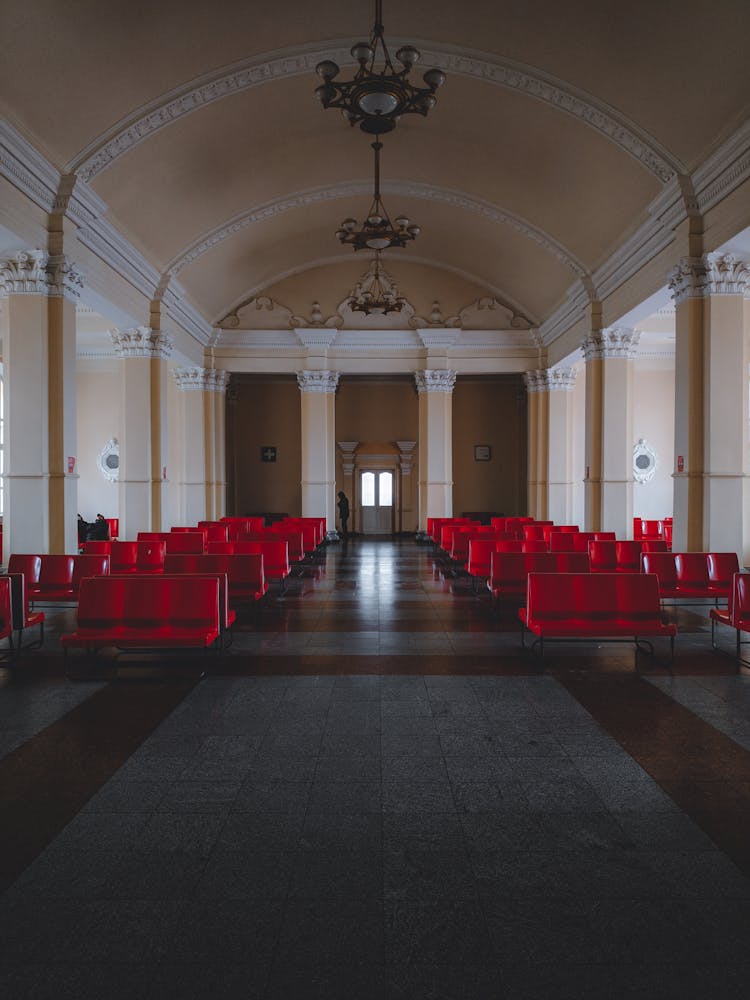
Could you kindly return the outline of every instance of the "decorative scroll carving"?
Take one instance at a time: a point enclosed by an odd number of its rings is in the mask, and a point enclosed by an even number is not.
[[[6,295],[13,294],[47,294],[48,290],[49,277],[47,272],[48,256],[46,251],[35,250],[31,251],[20,251],[0,264],[0,294]]]
[[[596,359],[609,359],[616,358],[631,359],[636,356],[641,332],[626,328],[606,328],[585,338],[581,343],[581,349],[587,362]]]
[[[531,325],[526,318],[514,312],[510,307],[494,298],[490,297],[481,297],[460,311],[456,321],[450,320],[450,325],[460,326],[464,329],[496,329],[500,328],[521,329],[529,329]]]
[[[287,330],[296,325],[291,310],[269,297],[260,295],[253,297],[239,305],[222,319],[218,325],[220,328],[235,329],[239,328],[248,329],[282,329]]]
[[[332,59],[342,66],[352,64],[350,53],[339,41],[308,50],[290,49],[256,56],[228,70],[219,70],[213,79],[189,83],[180,91],[162,95],[162,103],[143,108],[127,122],[121,123],[89,146],[69,166],[82,180],[89,182],[116,159],[161,129],[208,104],[270,80],[313,73],[315,65],[323,59]],[[489,54],[454,47],[446,48],[437,43],[419,43],[425,64],[434,65],[452,76],[467,76],[525,94],[570,115],[597,131],[638,161],[664,183],[684,169],[648,134],[617,114],[611,107],[567,83],[531,67]]]
[[[722,295],[747,295],[750,290],[750,268],[746,261],[731,254],[710,253],[699,257],[684,257],[672,271],[669,278],[669,287],[676,306],[690,298],[699,298]]]
[[[123,331],[115,328],[109,331],[116,353],[123,358],[133,358],[140,357],[168,359],[171,355],[172,349],[172,340],[161,331],[155,330],[145,326],[139,326]]]
[[[49,294],[53,296],[63,296],[75,301],[79,299],[84,283],[84,274],[75,263],[67,259],[64,255],[50,257],[48,263]]]
[[[296,372],[299,389],[303,392],[335,393],[337,388],[341,372],[329,370],[308,370]]]
[[[420,370],[415,372],[415,381],[418,393],[433,392],[437,392],[452,393],[458,372],[451,370],[429,370]]]
[[[173,374],[178,386],[182,390],[193,390],[217,392],[226,392],[230,377],[230,373],[220,370],[197,367],[175,368]]]
[[[524,373],[524,380],[528,392],[557,391],[572,391],[575,385],[577,372],[575,368],[551,368],[531,370]]]

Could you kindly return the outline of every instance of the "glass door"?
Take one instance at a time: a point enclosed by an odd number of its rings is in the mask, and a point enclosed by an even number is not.
[[[368,534],[389,534],[393,533],[394,475],[392,471],[367,471],[360,472],[360,516],[361,532]]]

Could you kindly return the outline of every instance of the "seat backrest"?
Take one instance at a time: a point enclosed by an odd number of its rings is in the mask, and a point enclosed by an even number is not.
[[[304,558],[304,543],[302,531],[298,528],[286,528],[282,526],[276,528],[274,525],[273,535],[278,538],[287,542],[289,550],[289,559],[293,562],[298,562]]]
[[[9,574],[20,573],[24,575],[25,583],[27,590],[30,584],[35,584],[39,582],[41,567],[41,556],[36,554],[22,554],[12,553],[9,558],[7,569]]]
[[[109,574],[110,563],[110,559],[109,555],[83,554],[74,557],[74,565],[72,583],[74,591],[79,591],[82,579],[88,577],[105,576]]]
[[[5,635],[11,634],[13,628],[13,620],[11,595],[12,591],[12,582],[9,576],[0,576],[0,631]]]
[[[612,540],[601,541],[596,539],[589,542],[589,551],[590,567],[592,572],[615,572],[617,564],[616,559],[616,543]]]
[[[265,540],[257,542],[236,542],[236,553],[241,554],[253,554],[262,555],[263,559],[264,574],[268,578],[288,575],[290,571],[288,552],[288,543],[284,540]]]
[[[506,531],[507,518],[503,516],[499,516],[497,517],[491,517],[490,522],[491,526],[496,529],[502,531]]]
[[[229,627],[229,598],[228,577],[226,573],[200,572],[202,573],[190,573],[191,578],[199,578],[214,579],[218,581],[219,589],[219,604],[220,620],[222,628],[225,629]],[[185,576],[183,574],[176,574],[171,576],[166,573],[159,578],[162,580],[179,579]],[[200,556],[199,559],[204,559],[204,556]],[[172,558],[182,558],[179,556]],[[174,608],[174,601],[172,605]]]
[[[590,572],[590,565],[588,553],[580,551],[564,551],[555,553],[556,559],[556,571],[560,573],[585,573]],[[569,537],[575,537],[574,534]]]
[[[228,541],[229,524],[220,522],[198,521],[198,528],[205,529],[207,542],[218,541]]]
[[[469,541],[469,550],[467,567],[469,574],[475,574],[478,572],[486,572],[489,577],[491,555],[495,550],[495,540],[491,538],[474,538]]]
[[[191,532],[171,532],[165,537],[167,553],[191,553],[202,554],[205,550],[205,537],[203,531],[193,531]]]
[[[230,593],[234,587],[252,587],[259,590],[265,590],[265,575],[263,554],[256,554],[243,553],[230,556],[208,556],[204,562],[206,571],[228,572]]]
[[[556,572],[555,556],[547,552],[528,553],[496,552],[491,557],[491,579],[493,584],[501,584],[506,586],[523,588],[527,577],[530,572]]]
[[[100,555],[109,555],[111,551],[112,541],[92,540],[84,542],[83,547],[83,554]]]
[[[661,589],[674,588],[676,584],[676,573],[674,556],[667,552],[643,552],[641,559],[641,573],[655,575]]]
[[[551,552],[575,552],[575,537],[578,532],[558,532],[553,528],[549,537],[549,547]]]
[[[709,552],[707,556],[707,565],[709,584],[714,587],[727,588],[731,587],[734,574],[739,572],[738,558],[736,552],[726,553],[719,553]]]
[[[542,539],[533,539],[531,540],[524,540],[521,544],[521,551],[525,553],[549,552],[549,548],[547,542]]]
[[[521,553],[523,545],[522,540],[515,538],[503,539],[495,542],[495,552],[516,553]]]
[[[634,540],[641,540],[643,532],[643,520],[639,517],[633,517],[633,536]]]
[[[74,559],[73,555],[47,554],[42,556],[42,563],[39,578],[39,585],[41,589],[55,589],[71,587],[73,582]]]
[[[616,541],[616,533],[613,531],[599,531],[594,533],[594,539],[598,541]]]
[[[207,548],[207,554],[232,554],[236,551],[237,545],[240,543],[229,541],[213,541],[209,540]]]
[[[77,613],[77,623],[79,628],[111,628],[121,623],[123,616],[126,577],[86,577],[81,581]]]
[[[156,569],[164,566],[167,547],[166,541],[162,540],[155,541],[140,541],[136,543],[136,565],[139,570],[147,571]]]
[[[123,612],[123,625],[139,628],[152,628],[169,624],[171,611],[170,602],[170,583],[175,581],[164,581],[161,576],[139,576],[122,579],[125,586]]]
[[[117,540],[119,533],[119,517],[107,517],[105,519],[109,526],[109,538],[112,540]]]
[[[543,526],[537,524],[523,525],[523,541],[540,540],[544,540]]]
[[[131,541],[116,541],[111,543],[110,556],[110,572],[113,573],[134,568],[137,563],[139,547],[140,543]]]
[[[744,626],[745,630],[750,620],[750,573],[739,572],[734,575],[733,582],[731,607],[732,625],[736,628]]]
[[[641,523],[642,539],[657,540],[662,539],[662,533],[661,522],[658,520],[644,519]]]
[[[662,539],[644,539],[641,543],[643,552],[667,552],[667,543]]]
[[[169,575],[205,572],[205,567],[203,561],[204,557],[203,554],[195,553],[167,553],[164,560],[164,574]]]
[[[621,571],[626,570],[636,573],[640,571],[640,563],[642,551],[642,545],[640,541],[615,541],[615,549],[617,569]]]
[[[707,554],[699,552],[691,553],[678,553],[674,555],[677,583],[678,587],[682,586],[701,589],[708,587],[708,575]]]
[[[595,532],[579,532],[570,534],[573,540],[573,551],[585,553],[588,557],[588,542],[595,539]]]

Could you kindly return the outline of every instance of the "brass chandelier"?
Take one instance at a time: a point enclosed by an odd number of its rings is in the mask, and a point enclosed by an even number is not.
[[[408,81],[409,72],[420,57],[420,51],[411,45],[402,46],[396,53],[396,58],[404,68],[399,70],[394,67],[383,36],[382,0],[375,0],[375,21],[369,42],[358,42],[351,49],[352,56],[360,66],[351,81],[335,81],[341,69],[333,60],[324,60],[317,64],[316,71],[324,81],[315,91],[323,107],[340,109],[345,119],[353,126],[357,124],[363,132],[377,136],[392,131],[403,114],[419,114],[425,117],[436,103],[435,91],[445,82],[445,74],[437,68],[428,69],[423,75],[424,87],[416,87]],[[380,49],[383,68],[376,71],[375,64]]]
[[[403,247],[418,236],[421,231],[420,227],[404,216],[400,216],[395,219],[395,227],[391,220],[383,203],[380,191],[380,152],[383,144],[377,139],[372,145],[375,154],[374,177],[374,196],[367,215],[360,228],[358,221],[350,217],[343,220],[335,234],[342,244],[351,245],[355,251],[366,249],[380,251],[393,247]]]
[[[377,250],[373,263],[367,273],[356,285],[347,301],[352,312],[361,312],[366,315],[374,314],[385,315],[391,312],[400,312],[406,301],[404,297],[399,294],[397,288],[386,274],[380,271],[381,257],[381,251]]]

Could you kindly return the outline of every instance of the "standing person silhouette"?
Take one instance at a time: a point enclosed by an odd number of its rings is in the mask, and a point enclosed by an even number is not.
[[[338,497],[338,501],[337,505],[342,529],[342,534],[345,539],[348,535],[348,530],[347,525],[350,513],[349,503],[348,499],[343,491],[339,491],[337,495]]]

